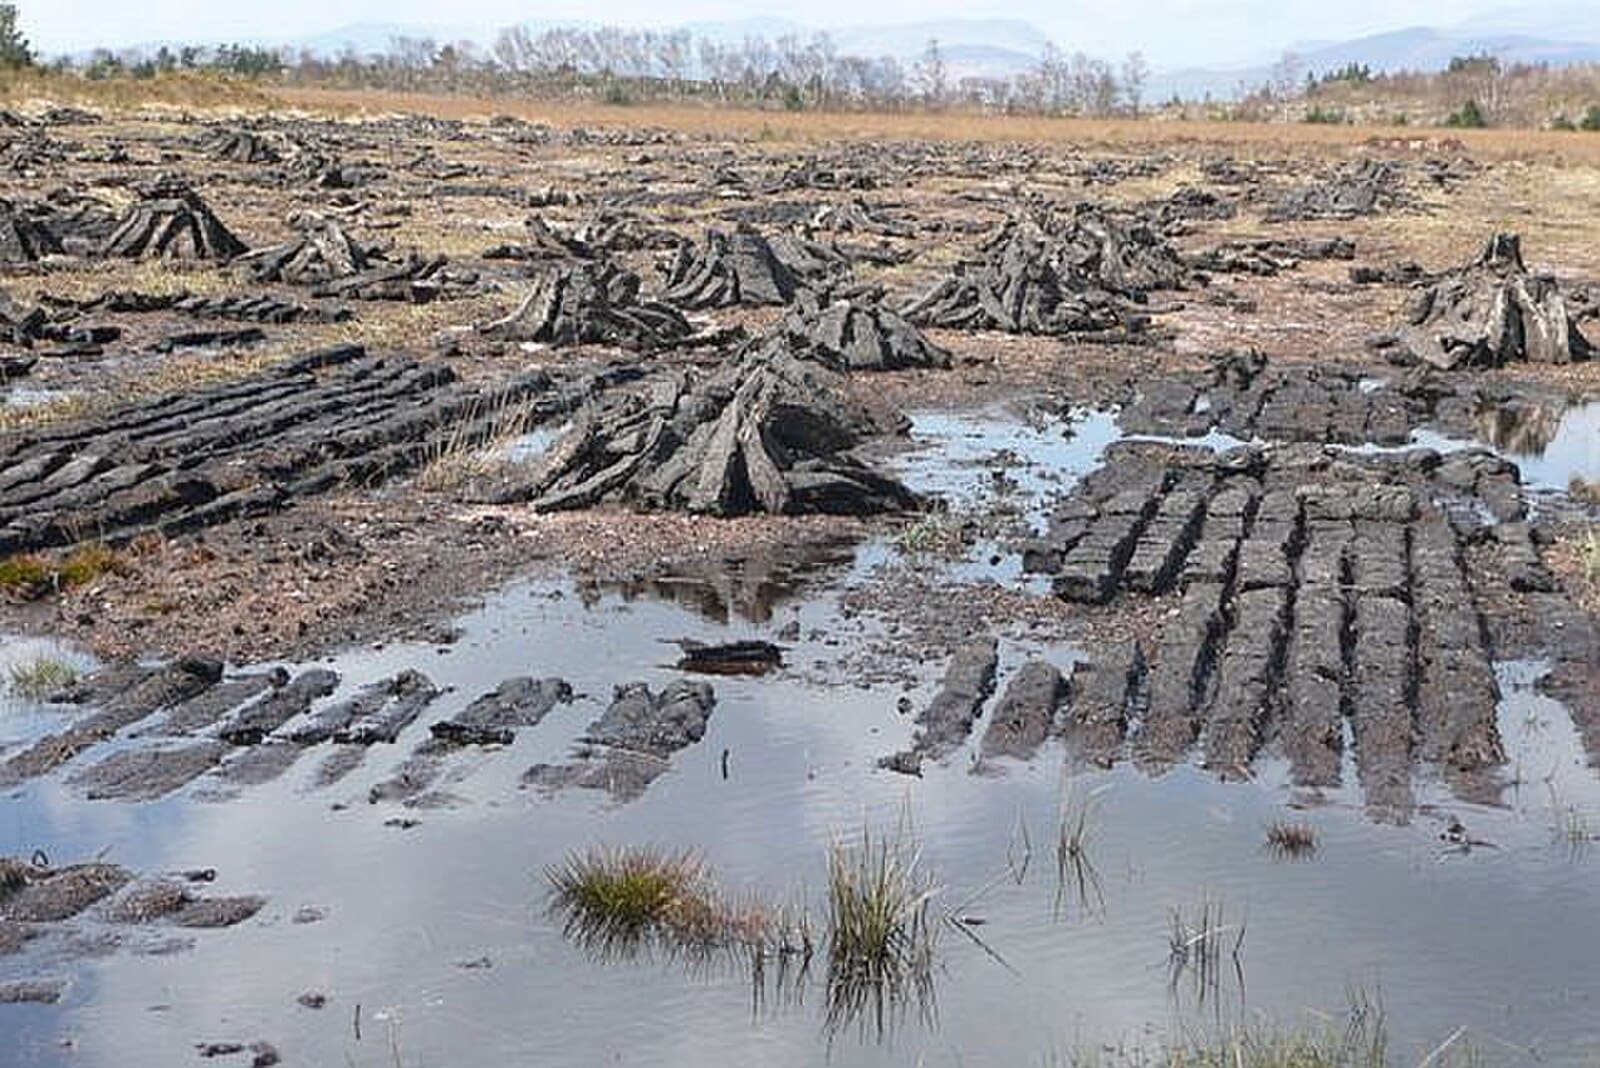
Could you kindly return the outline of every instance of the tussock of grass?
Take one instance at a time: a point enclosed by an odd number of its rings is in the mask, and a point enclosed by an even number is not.
[[[417,477],[417,485],[424,490],[442,492],[458,489],[475,481],[490,478],[510,465],[505,456],[514,440],[524,434],[538,421],[539,413],[533,400],[505,404],[491,396],[480,403],[475,403],[447,426],[441,428],[430,448],[429,458]]]
[[[7,688],[10,693],[25,700],[36,701],[45,700],[76,682],[80,674],[70,663],[44,655],[12,666],[8,669]]]
[[[1315,855],[1319,847],[1317,830],[1310,824],[1285,820],[1276,820],[1268,826],[1266,834],[1268,849],[1277,857],[1290,860],[1309,859]]]
[[[603,959],[632,957],[642,951],[660,950],[670,954],[685,953],[698,959],[719,953],[747,955],[759,973],[765,958],[810,957],[811,939],[807,922],[754,901],[736,902],[725,898],[703,860],[689,852],[669,853],[652,847],[596,848],[571,855],[546,871],[552,912],[563,919],[564,935]]]
[[[966,551],[966,542],[959,521],[946,514],[928,514],[902,528],[898,537],[900,551],[906,555],[930,555],[954,559],[963,556]]]
[[[56,591],[90,584],[109,574],[125,572],[128,565],[123,556],[102,543],[90,542],[76,547],[64,554],[54,558],[38,554],[20,554],[0,559],[0,593],[24,599],[35,599]]]
[[[699,859],[688,853],[667,854],[652,848],[598,849],[576,854],[546,872],[555,909],[566,916],[566,933],[585,944],[609,950],[627,951],[656,938],[679,935],[703,925],[709,891],[705,870]]]
[[[93,542],[76,547],[60,560],[56,573],[62,586],[73,587],[88,584],[106,575],[122,571],[125,565],[120,555],[102,543]]]
[[[853,1021],[881,1036],[889,1029],[892,1017],[913,1000],[926,1015],[932,1009],[932,979],[937,929],[929,911],[938,889],[921,862],[920,851],[905,835],[876,837],[865,830],[856,845],[834,844],[828,855],[828,1028],[832,1032]]]
[[[1099,1045],[1050,1056],[1049,1065],[1077,1068],[1387,1068],[1391,1064],[1386,1017],[1380,1003],[1359,988],[1350,992],[1348,1008],[1341,1014],[1308,1013],[1307,1023],[1292,1027],[1264,1018],[1245,1024],[1220,1024],[1162,1043],[1156,1047]],[[1416,1063],[1416,1068],[1439,1068],[1480,1063],[1478,1052],[1465,1038],[1465,1028],[1458,1028]]]
[[[0,589],[15,594],[23,594],[39,587],[48,586],[53,572],[49,565],[42,557],[32,554],[21,554],[0,560]]]

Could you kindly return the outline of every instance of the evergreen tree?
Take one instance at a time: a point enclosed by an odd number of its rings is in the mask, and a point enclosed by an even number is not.
[[[18,69],[33,66],[34,56],[30,45],[18,26],[18,9],[14,3],[0,3],[0,69]]]

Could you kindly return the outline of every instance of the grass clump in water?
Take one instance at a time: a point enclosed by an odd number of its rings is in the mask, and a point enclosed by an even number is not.
[[[564,935],[603,959],[626,958],[651,949],[701,960],[721,955],[749,960],[757,976],[763,975],[768,957],[780,963],[779,984],[786,980],[780,968],[793,960],[808,961],[813,949],[807,918],[754,901],[732,901],[721,892],[708,866],[696,855],[687,851],[671,853],[652,847],[596,848],[572,855],[546,871],[552,912],[563,919]]]
[[[921,862],[920,850],[904,835],[875,837],[865,830],[857,844],[835,843],[828,855],[828,1028],[833,1032],[852,1020],[882,1036],[899,1010],[913,1001],[925,1015],[931,1014],[933,971],[937,928],[930,909],[938,888]]]
[[[1307,823],[1284,820],[1276,820],[1268,826],[1266,836],[1268,849],[1279,859],[1300,860],[1313,858],[1320,847],[1316,828]]]
[[[606,950],[631,951],[643,943],[678,936],[703,925],[703,914],[709,909],[709,882],[702,862],[691,853],[667,853],[648,847],[618,849],[598,848],[569,857],[546,873],[552,888],[552,906],[566,917],[566,933],[584,944]]]
[[[1090,854],[1090,848],[1099,826],[1099,798],[1105,787],[1091,790],[1075,783],[1063,799],[1058,822],[1057,849],[1057,880],[1054,909],[1058,919],[1066,915],[1070,898],[1075,898],[1079,908],[1085,915],[1103,912],[1105,904],[1102,881]]]
[[[7,672],[7,690],[14,695],[27,701],[42,701],[77,682],[79,677],[79,671],[68,662],[47,656],[40,656],[30,660],[12,665]]]

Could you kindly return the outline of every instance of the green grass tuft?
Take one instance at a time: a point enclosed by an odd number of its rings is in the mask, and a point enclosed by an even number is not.
[[[853,1021],[881,1037],[890,1029],[893,1017],[907,1005],[914,1002],[925,1015],[931,1013],[933,974],[937,928],[931,916],[931,904],[938,890],[922,863],[920,852],[905,834],[890,838],[864,831],[858,844],[835,843],[828,855],[828,928],[827,1025],[830,1033]]]
[[[27,701],[44,701],[78,681],[79,671],[67,662],[47,656],[40,656],[11,666],[8,671],[7,690],[14,695]]]
[[[631,952],[643,944],[701,926],[704,914],[710,911],[708,879],[701,861],[690,853],[667,853],[648,847],[620,849],[598,848],[572,856],[547,871],[554,908],[566,917],[567,934],[585,944],[608,951]]]
[[[0,593],[26,599],[36,599],[55,591],[87,585],[108,574],[123,573],[127,570],[127,562],[123,556],[102,543],[90,542],[77,547],[56,559],[32,553],[14,555],[0,560]]]

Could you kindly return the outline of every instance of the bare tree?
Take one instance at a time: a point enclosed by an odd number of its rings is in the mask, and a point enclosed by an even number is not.
[[[1129,111],[1136,117],[1141,113],[1145,87],[1149,74],[1149,66],[1141,51],[1133,51],[1126,56],[1121,68],[1121,89]]]
[[[940,107],[948,95],[948,71],[938,39],[930,39],[921,57],[915,67],[915,79],[918,90],[926,103],[932,107]]]

